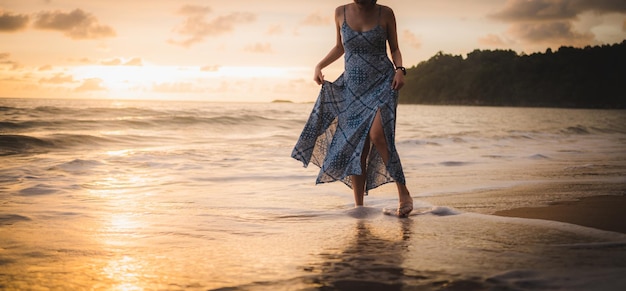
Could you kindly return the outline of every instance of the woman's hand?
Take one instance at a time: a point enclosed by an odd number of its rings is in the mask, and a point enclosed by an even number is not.
[[[320,67],[318,66],[316,66],[315,69],[314,78],[313,78],[315,82],[319,85],[322,85],[324,82],[324,75],[323,75]]]
[[[396,70],[394,78],[392,82],[392,89],[397,91],[401,89],[404,85],[404,75],[402,71],[400,70]]]
[[[316,65],[314,75],[314,80],[318,85],[322,85],[324,82],[324,76],[322,72],[320,67]]]

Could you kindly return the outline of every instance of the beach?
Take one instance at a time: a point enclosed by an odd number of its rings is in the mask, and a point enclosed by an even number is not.
[[[369,192],[364,207],[354,208],[351,191],[340,183],[315,185],[317,167],[304,168],[289,155],[313,104],[269,104],[92,100],[0,99],[0,149],[0,290],[351,290],[622,290],[626,288],[626,234],[623,229],[626,176],[626,116],[623,111],[531,108],[506,108],[399,105],[396,143],[416,209],[406,220],[383,214],[397,207],[396,185],[387,184]]]
[[[518,217],[534,219],[542,219],[551,220],[575,224],[615,232],[626,233],[626,216],[623,210],[626,209],[626,197],[622,195],[620,196],[595,196],[584,198],[580,200],[554,203],[546,207],[522,208],[500,211],[493,213],[496,215],[512,217]]]
[[[560,183],[556,182],[529,186],[523,186],[502,190],[479,191],[475,193],[465,195],[457,201],[453,195],[445,198],[425,198],[425,200],[435,204],[442,203],[460,209],[488,214],[493,214],[498,216],[548,220],[568,223],[615,232],[626,233],[626,213],[622,210],[626,209],[626,186],[622,183]],[[509,196],[526,197],[530,193],[551,193],[563,198],[549,201],[534,200],[529,202],[529,206],[509,209],[506,205],[495,206],[487,209],[477,209],[470,206],[484,203],[484,199],[496,196],[502,197]]]

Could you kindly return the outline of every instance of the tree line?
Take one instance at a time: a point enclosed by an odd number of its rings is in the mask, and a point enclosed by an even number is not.
[[[548,49],[543,53],[519,54],[511,50],[474,50],[464,58],[460,55],[438,53],[430,59],[408,69],[405,86],[400,92],[399,103],[412,104],[464,105],[501,106],[550,107],[585,108],[626,108],[626,40],[618,44],[579,48],[562,46],[556,52]]]

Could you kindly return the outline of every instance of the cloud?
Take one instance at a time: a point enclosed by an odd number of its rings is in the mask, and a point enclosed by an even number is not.
[[[17,14],[13,14],[8,12],[0,11],[0,32],[12,32],[17,31],[23,29],[28,25],[29,19],[29,15]]]
[[[500,36],[493,34],[489,34],[485,36],[478,39],[479,44],[487,46],[498,47],[506,46],[506,44],[502,39]]]
[[[115,58],[110,60],[106,60],[100,61],[100,64],[107,66],[117,66],[121,65],[126,66],[141,66],[143,65],[142,60],[141,58],[135,57],[125,62],[120,58]]]
[[[278,24],[270,26],[266,32],[267,35],[278,35],[283,33],[283,29],[282,25]]]
[[[204,15],[209,13],[213,11],[210,7],[206,6],[189,5],[185,5],[179,9],[178,13],[184,15],[195,15],[197,14]]]
[[[124,66],[143,66],[142,59],[137,57],[135,57],[124,63]]]
[[[578,21],[581,14],[591,12],[597,14],[620,13],[626,13],[626,0],[598,0],[594,1],[582,0],[508,0],[500,12],[488,16],[493,19],[509,23],[508,34],[526,43],[548,45],[570,45],[583,46],[596,42],[595,37],[590,28],[586,31],[576,31],[574,23]],[[478,40],[483,43],[494,43],[495,38],[489,36]]]
[[[39,66],[38,71],[48,71],[52,69],[52,66],[50,65],[45,65],[40,67]]]
[[[274,93],[279,94],[285,94],[290,97],[292,97],[294,92],[300,92],[308,89],[312,86],[316,86],[311,84],[312,82],[307,79],[299,78],[297,79],[291,79],[285,82],[281,82],[280,84],[276,84],[272,85],[270,90]],[[317,86],[313,88],[318,88]]]
[[[200,70],[204,72],[215,72],[219,70],[220,66],[218,65],[206,65],[201,67]]]
[[[39,80],[39,83],[48,83],[55,84],[70,83],[74,83],[75,81],[72,75],[66,75],[62,73],[58,73],[53,76],[54,77],[47,78],[43,78]]]
[[[533,43],[549,44],[556,43],[563,45],[584,46],[594,41],[595,36],[591,33],[580,33],[573,31],[572,24],[566,21],[560,21],[558,22],[534,23],[522,23],[513,25],[509,30],[509,33],[525,41]]]
[[[272,47],[270,43],[254,43],[256,44],[251,44],[246,46],[243,50],[247,52],[258,53],[273,53],[273,51]]]
[[[602,14],[605,13],[626,13],[626,1],[622,0],[596,0],[592,1],[586,0],[509,0],[505,5],[503,10],[490,16],[497,19],[509,22],[520,21],[555,20],[572,20],[582,13],[590,11]]]
[[[9,59],[10,55],[10,53],[0,53],[0,66],[5,65],[6,65],[10,66],[10,70],[15,70],[19,68],[20,67],[19,63],[16,62]]]
[[[75,39],[97,39],[116,36],[115,30],[109,26],[100,24],[97,18],[91,14],[80,9],[76,9],[67,13],[59,11],[45,12],[41,12],[38,14],[34,23],[35,27],[41,29],[54,30],[63,32],[68,37]]]
[[[323,16],[318,12],[314,12],[316,13],[309,14],[305,19],[301,21],[301,24],[307,26],[322,26],[330,24],[332,24],[333,20],[330,16]]]
[[[117,58],[113,58],[115,59],[108,60],[104,60],[100,62],[102,65],[109,66],[116,66],[121,64],[122,63],[121,59]]]
[[[96,60],[92,60],[86,57],[81,57],[83,58],[67,58],[66,60],[70,62],[88,64],[97,64],[100,62]]]
[[[97,61],[93,61],[86,57],[84,57],[80,59],[79,58],[78,62],[88,64],[92,64],[96,62]]]
[[[182,41],[173,40],[169,40],[170,43],[188,47],[196,43],[202,42],[207,36],[215,36],[233,31],[236,25],[250,23],[256,21],[256,15],[248,12],[234,12],[227,15],[218,16],[211,19],[206,18],[207,14],[211,13],[211,8],[202,6],[193,6],[187,5],[179,9],[178,13],[187,17],[182,24],[173,30],[180,35],[187,37]]]
[[[102,79],[96,78],[91,78],[87,79],[84,79],[82,84],[73,90],[76,92],[101,91],[105,91],[108,89],[107,88],[101,85],[103,81]]]
[[[571,5],[567,5],[572,1],[550,0],[509,0],[505,5],[503,10],[490,16],[497,19],[509,22],[510,21],[521,21],[544,20],[559,20],[575,18],[578,13]]]
[[[421,41],[415,34],[408,30],[404,30],[403,33],[403,37],[405,42],[408,43],[409,46],[417,50],[421,48],[422,47],[422,43]]]
[[[195,87],[193,83],[189,82],[168,82],[164,83],[153,84],[152,91],[160,93],[200,93],[205,91],[201,89],[196,87]]]
[[[626,20],[624,20],[622,27],[622,31],[626,32]]]
[[[579,9],[586,11],[591,11],[599,13],[626,13],[626,1],[620,0],[595,0],[591,1],[587,0],[571,0],[572,4]]]

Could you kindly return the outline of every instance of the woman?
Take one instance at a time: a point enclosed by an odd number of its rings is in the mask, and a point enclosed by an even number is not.
[[[401,217],[406,217],[413,209],[413,202],[407,188],[401,164],[394,143],[398,91],[403,85],[406,71],[402,64],[402,56],[398,45],[396,23],[393,11],[388,7],[376,4],[376,0],[356,0],[352,3],[335,8],[336,35],[336,44],[315,68],[314,80],[323,87],[307,123],[292,153],[292,157],[303,162],[305,168],[310,161],[321,168],[316,184],[340,180],[353,190],[356,206],[363,206],[363,197],[369,190],[389,182],[395,182],[398,188],[399,204],[396,214]],[[345,54],[345,72],[334,82],[325,81],[321,70]],[[388,59],[386,46],[388,42],[393,63]]]

